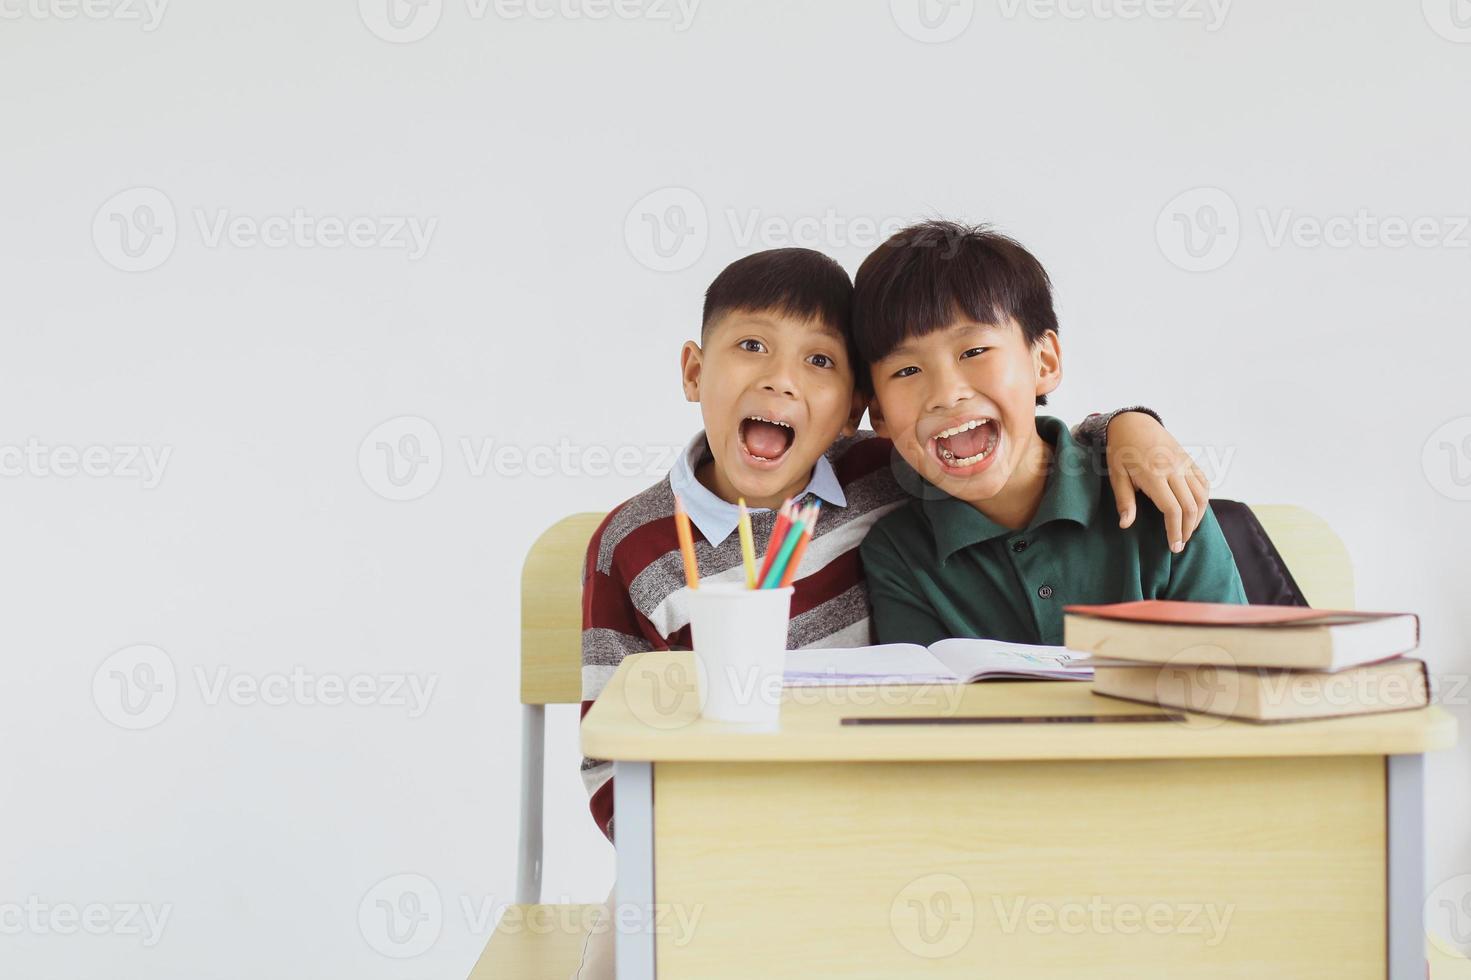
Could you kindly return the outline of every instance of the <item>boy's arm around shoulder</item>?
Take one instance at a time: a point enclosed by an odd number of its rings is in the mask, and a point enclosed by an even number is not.
[[[919,591],[909,561],[882,520],[866,536],[861,546],[861,557],[872,608],[873,635],[876,643],[915,643],[926,646],[948,636],[948,632],[929,603]]]

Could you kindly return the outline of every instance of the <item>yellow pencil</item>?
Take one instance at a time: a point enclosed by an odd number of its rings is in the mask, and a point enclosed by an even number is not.
[[[699,576],[689,519],[679,496],[675,494],[675,520],[677,534],[686,576],[687,585],[691,590],[698,589]]]
[[[746,578],[747,587],[754,590],[757,586],[756,573],[756,564],[753,533],[750,516],[743,498],[738,498],[739,514],[738,528],[743,562]]]

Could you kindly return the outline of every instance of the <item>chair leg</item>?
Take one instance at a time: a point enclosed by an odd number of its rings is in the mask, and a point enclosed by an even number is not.
[[[543,831],[545,706],[522,704],[522,756],[520,797],[521,805],[518,847],[518,869],[516,899],[517,904],[538,904],[541,898],[543,847]]]

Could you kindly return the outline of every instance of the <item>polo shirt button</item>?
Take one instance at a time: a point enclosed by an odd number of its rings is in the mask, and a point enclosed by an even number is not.
[[[1042,585],[1038,590],[1038,596],[1043,599],[1050,599],[1054,592],[1053,588],[1049,585]]]
[[[1020,553],[1026,550],[1028,543],[1025,539],[1020,539],[1012,542],[1012,549],[1014,553]]]

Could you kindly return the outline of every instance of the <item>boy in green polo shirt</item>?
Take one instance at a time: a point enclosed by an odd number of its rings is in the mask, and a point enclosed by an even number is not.
[[[861,547],[878,641],[928,643],[950,636],[974,636],[1029,643],[1062,644],[1063,606],[1153,598],[1242,603],[1246,600],[1232,554],[1208,506],[1188,547],[1166,545],[1142,501],[1140,518],[1127,528],[1119,528],[1106,466],[1074,441],[1062,421],[1035,413],[1062,380],[1062,359],[1049,277],[1037,259],[1015,241],[984,228],[934,220],[900,231],[867,257],[856,275],[853,328],[874,398],[869,410],[878,434],[889,437],[907,464],[920,475],[914,499],[877,522]]]

